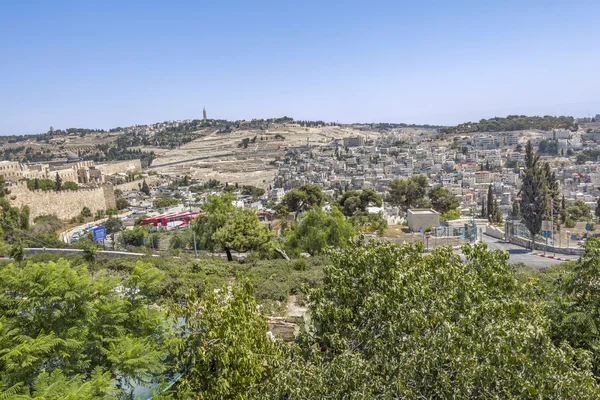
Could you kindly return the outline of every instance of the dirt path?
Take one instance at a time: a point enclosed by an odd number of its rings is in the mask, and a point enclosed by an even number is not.
[[[295,295],[292,295],[288,297],[286,307],[286,315],[292,317],[301,317],[305,315],[309,308],[305,306],[301,306],[297,304],[297,300]]]

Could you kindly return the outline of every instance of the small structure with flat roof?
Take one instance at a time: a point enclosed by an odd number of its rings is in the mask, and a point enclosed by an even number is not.
[[[427,208],[422,209],[408,209],[408,225],[409,229],[413,232],[418,232],[422,229],[425,229],[429,227],[436,227],[440,225],[440,214],[434,210]]]

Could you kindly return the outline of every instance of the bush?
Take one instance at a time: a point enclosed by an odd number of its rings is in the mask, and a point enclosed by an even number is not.
[[[162,197],[164,198],[159,198],[153,201],[153,208],[166,208],[178,205],[180,202],[180,200],[174,198],[166,197]]]
[[[149,235],[147,228],[142,227],[138,226],[131,230],[126,230],[121,233],[121,240],[124,245],[129,246],[142,246],[145,244],[145,240]]]
[[[62,190],[66,190],[77,191],[78,189],[78,184],[74,182],[69,181],[64,183],[63,183],[61,187]]]
[[[47,232],[56,231],[62,227],[62,223],[59,218],[55,215],[40,215],[33,219],[34,225],[31,231],[38,232]]]
[[[116,200],[116,206],[118,210],[122,210],[127,208],[130,207],[130,203],[125,199],[119,198],[121,199]]]

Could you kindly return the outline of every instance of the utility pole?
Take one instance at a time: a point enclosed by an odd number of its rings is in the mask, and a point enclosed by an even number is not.
[[[554,221],[553,217],[554,213],[553,214],[554,206],[554,201],[555,200],[551,199],[551,222],[552,236],[553,254],[554,258],[556,255],[556,246],[554,236]]]

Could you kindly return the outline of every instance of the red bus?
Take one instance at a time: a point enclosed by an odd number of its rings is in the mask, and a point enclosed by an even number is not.
[[[183,211],[183,212],[166,214],[142,219],[140,223],[142,225],[149,225],[153,226],[157,228],[170,229],[179,228],[184,226],[189,223],[194,219],[198,217],[202,213],[198,212]]]

